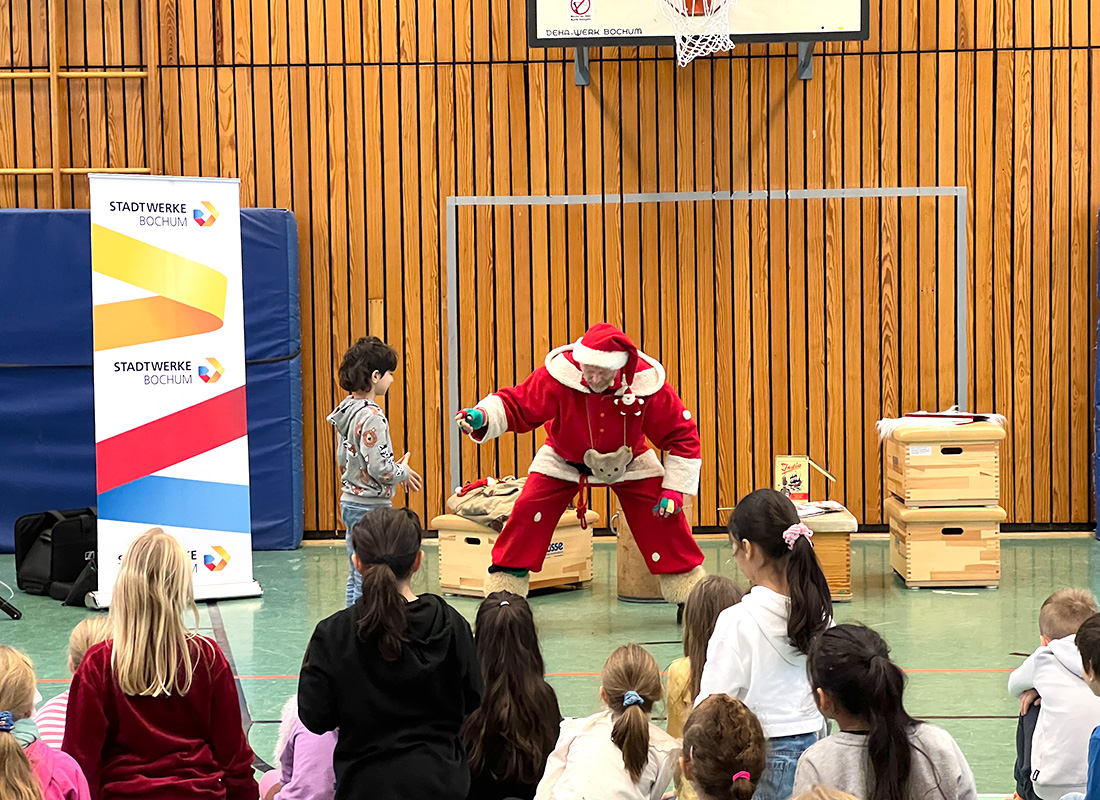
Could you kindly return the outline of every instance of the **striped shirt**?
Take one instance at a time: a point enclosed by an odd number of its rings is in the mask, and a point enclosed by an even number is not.
[[[33,716],[33,720],[39,731],[39,738],[53,748],[60,751],[64,737],[69,691],[67,688],[64,692],[46,702]]]

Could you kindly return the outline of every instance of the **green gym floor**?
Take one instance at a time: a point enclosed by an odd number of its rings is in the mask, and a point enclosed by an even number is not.
[[[837,622],[860,621],[880,631],[891,645],[894,658],[910,673],[906,707],[915,716],[946,728],[958,741],[976,776],[980,794],[1011,795],[1017,705],[1006,691],[1007,674],[1038,644],[1037,615],[1040,604],[1055,589],[1066,587],[1100,588],[1100,544],[1083,537],[1005,540],[1002,545],[1002,579],[1000,589],[908,590],[891,572],[886,539],[861,539],[853,543],[852,572],[853,602],[834,606]],[[249,737],[258,756],[270,763],[281,706],[296,689],[296,677],[305,646],[316,622],[343,607],[347,564],[343,541],[289,552],[262,552],[254,554],[255,576],[266,592],[262,599],[227,601],[200,607],[202,633],[218,639],[235,667],[251,721]],[[615,598],[615,542],[596,540],[594,581],[587,588],[536,593],[532,598],[549,675],[565,715],[584,716],[597,710],[598,674],[608,653],[621,643],[644,643],[664,667],[682,653],[674,610],[665,605],[625,604]],[[66,666],[67,636],[78,620],[91,612],[16,592],[15,603],[25,614],[17,623],[0,614],[0,641],[25,651],[34,659],[42,695],[47,699],[63,690],[69,678]],[[702,541],[707,570],[741,579],[723,540]],[[439,591],[434,542],[413,587],[418,591]],[[479,600],[451,597],[449,601],[472,622]],[[13,556],[1,556],[0,580],[15,586]]]

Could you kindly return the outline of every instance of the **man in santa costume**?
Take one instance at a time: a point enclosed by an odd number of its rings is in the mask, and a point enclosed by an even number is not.
[[[555,528],[571,500],[580,494],[579,510],[586,504],[587,485],[608,485],[615,492],[648,569],[658,576],[664,598],[671,603],[683,604],[694,585],[704,577],[702,555],[683,512],[684,496],[697,494],[701,462],[700,438],[692,416],[665,378],[663,365],[637,349],[627,335],[608,323],[593,325],[578,342],[553,350],[540,367],[518,386],[499,390],[455,415],[460,428],[480,444],[509,432],[526,433],[546,424],[549,437],[530,465],[528,479],[494,547],[492,561],[484,587],[485,594],[503,590],[526,596],[530,571],[540,571]],[[645,439],[668,453],[664,467]]]

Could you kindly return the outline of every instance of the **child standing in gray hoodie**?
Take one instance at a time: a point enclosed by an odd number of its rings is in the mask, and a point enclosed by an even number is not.
[[[376,337],[362,337],[346,351],[339,369],[339,385],[350,393],[327,418],[337,431],[336,460],[342,471],[341,517],[347,529],[346,537],[349,561],[349,574],[346,587],[346,605],[351,606],[362,596],[361,579],[352,562],[352,528],[365,514],[380,508],[391,507],[397,484],[405,482],[410,491],[420,491],[423,478],[408,466],[408,454],[395,460],[387,418],[378,402],[392,385],[398,361],[395,350]]]

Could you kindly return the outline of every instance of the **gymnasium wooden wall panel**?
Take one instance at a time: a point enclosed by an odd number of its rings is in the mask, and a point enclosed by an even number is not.
[[[339,397],[334,367],[351,339],[371,331],[399,350],[402,365],[388,407],[393,429],[427,479],[425,491],[407,500],[426,519],[442,511],[454,411],[447,396],[447,303],[457,303],[461,398],[469,404],[501,384],[521,380],[548,352],[599,319],[621,324],[662,363],[698,419],[704,446],[703,480],[693,522],[719,525],[718,508],[769,482],[773,454],[806,452],[838,475],[834,486],[815,476],[813,491],[843,500],[865,524],[881,524],[882,459],[873,424],[881,416],[944,407],[955,400],[955,199],[951,197],[788,199],[551,206],[460,207],[457,214],[458,295],[445,296],[445,197],[921,186],[966,186],[970,407],[1005,414],[1010,430],[1003,452],[1004,504],[1013,521],[1058,524],[1094,520],[1089,470],[1096,314],[1096,210],[1100,203],[1100,18],[1090,0],[940,0],[936,3],[872,2],[869,41],[818,46],[812,82],[794,77],[793,45],[757,45],[678,69],[670,47],[593,50],[590,87],[573,86],[572,50],[526,48],[524,4],[468,0],[385,2],[378,0],[58,0],[61,62],[67,68],[142,68],[146,25],[156,25],[160,108],[146,109],[140,81],[62,81],[59,133],[63,166],[150,166],[158,173],[241,177],[243,203],[293,209],[300,223],[307,530],[339,527],[332,433],[324,418]],[[46,82],[0,80],[0,167],[50,166],[49,88]],[[0,0],[0,70],[48,68],[46,0]],[[17,206],[88,205],[85,177],[2,176],[0,206]],[[462,450],[462,477],[522,472],[542,439],[535,434]],[[160,114],[159,140],[145,141],[146,112]],[[596,510],[609,512],[605,493],[596,493]]]

